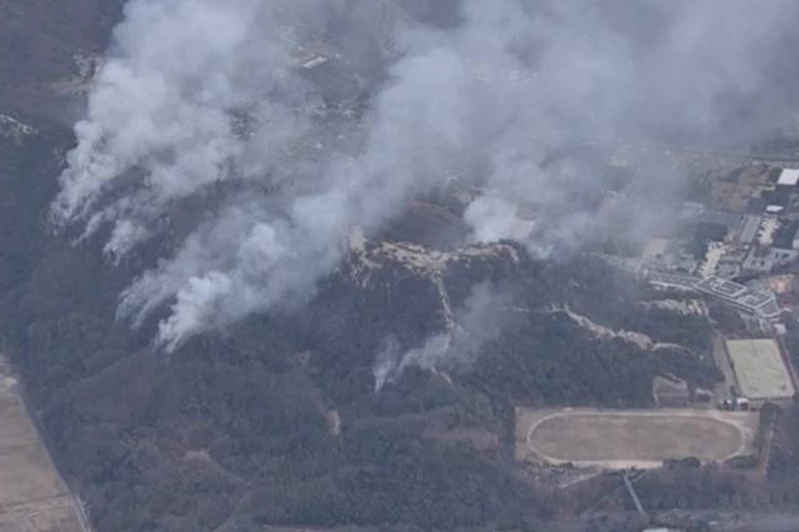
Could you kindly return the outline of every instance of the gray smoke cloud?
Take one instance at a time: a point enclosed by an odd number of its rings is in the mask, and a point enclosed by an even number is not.
[[[180,202],[229,184],[219,204],[167,258],[132,282],[122,295],[118,313],[139,325],[163,305],[172,310],[160,325],[157,342],[169,350],[202,330],[222,327],[249,314],[297,304],[312,294],[317,280],[334,269],[345,251],[341,238],[355,225],[371,231],[399,213],[413,197],[446,184],[452,175],[478,183],[483,192],[466,210],[465,221],[473,227],[476,240],[488,241],[516,236],[532,223],[531,249],[542,254],[565,242],[577,247],[592,217],[569,208],[573,186],[597,187],[589,175],[563,180],[538,167],[548,138],[574,134],[600,137],[657,135],[677,129],[714,142],[761,131],[785,115],[786,84],[773,87],[777,63],[799,9],[789,1],[731,3],[719,0],[661,2],[485,0],[437,3],[429,0],[130,0],[89,98],[87,117],[75,126],[77,145],[70,153],[51,212],[56,227],[82,226],[82,240],[109,234],[103,249],[116,262],[162,231]],[[346,119],[364,96],[370,102],[364,116]],[[331,61],[308,69],[315,49]],[[729,127],[735,109],[749,117]],[[521,208],[534,213],[533,222],[520,219]],[[330,119],[331,98],[339,108]]]

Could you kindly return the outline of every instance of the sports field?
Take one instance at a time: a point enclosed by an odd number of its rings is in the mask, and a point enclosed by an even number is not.
[[[780,399],[791,398],[795,391],[789,372],[785,365],[776,341],[772,339],[746,339],[744,340],[727,340],[726,345],[729,356],[741,393],[751,399]]]
[[[569,462],[579,466],[595,466],[613,469],[660,467],[664,459],[694,457],[704,462],[717,461],[750,452],[758,418],[755,412],[724,412],[712,410],[617,410],[568,409],[556,410],[517,409],[517,458],[555,464]]]

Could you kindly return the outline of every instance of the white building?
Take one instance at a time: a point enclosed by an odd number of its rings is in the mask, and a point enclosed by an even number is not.
[[[783,169],[781,173],[777,182],[777,185],[782,186],[796,186],[799,181],[799,169]]]

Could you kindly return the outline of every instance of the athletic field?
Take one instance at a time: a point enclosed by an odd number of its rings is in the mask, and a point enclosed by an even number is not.
[[[732,367],[742,395],[751,399],[788,399],[792,397],[795,391],[793,383],[776,341],[772,339],[743,339],[739,340],[727,340],[726,345]]]
[[[611,469],[642,468],[654,468],[662,465],[663,460],[696,457],[702,462],[719,461],[750,452],[758,418],[756,412],[725,412],[713,410],[666,409],[650,410],[604,410],[582,409],[543,410],[518,408],[516,414],[517,423],[516,434],[518,458],[553,464],[571,462],[579,466],[596,466]]]

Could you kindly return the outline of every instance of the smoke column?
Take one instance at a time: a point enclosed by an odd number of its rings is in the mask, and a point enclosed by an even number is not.
[[[664,134],[678,127],[706,140],[724,141],[726,133],[756,134],[784,113],[786,84],[772,84],[783,48],[799,9],[793,2],[674,1],[670,2],[463,0],[442,18],[434,0],[130,0],[89,98],[86,117],[74,127],[77,143],[60,178],[61,190],[51,209],[57,229],[81,228],[79,242],[102,237],[108,260],[119,261],[164,232],[187,199],[211,195],[217,203],[167,257],[135,279],[120,297],[119,316],[139,325],[161,307],[171,311],[160,324],[157,343],[170,351],[198,332],[223,327],[252,313],[296,306],[312,294],[318,279],[331,272],[343,256],[342,236],[355,225],[371,231],[400,213],[411,198],[444,184],[453,175],[479,183],[484,191],[464,215],[480,241],[511,237],[519,205],[532,205],[542,213],[541,228],[530,248],[543,254],[561,244],[578,247],[582,230],[593,222],[585,213],[570,211],[570,188],[539,169],[541,137],[564,133],[598,136]],[[348,78],[334,87],[335,72],[316,80],[301,65],[303,56],[319,47]],[[364,96],[369,108],[361,118],[326,118],[333,92],[340,110]],[[730,127],[729,108],[749,108],[762,100],[773,104],[749,113],[764,119]],[[596,187],[590,175],[581,184]]]
[[[413,366],[428,370],[438,369],[449,370],[468,369],[477,357],[481,346],[499,337],[508,324],[502,309],[507,307],[512,300],[511,294],[485,282],[473,288],[462,309],[455,313],[455,327],[453,331],[432,336],[420,347],[403,352],[397,341],[392,338],[385,339],[381,350],[377,355],[373,369],[375,381],[375,391],[379,392],[387,383],[397,381],[407,368]]]

